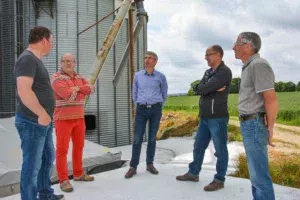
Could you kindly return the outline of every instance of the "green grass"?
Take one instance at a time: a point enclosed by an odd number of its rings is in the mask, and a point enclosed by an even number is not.
[[[228,124],[228,140],[229,142],[234,141],[242,142],[240,141],[242,141],[242,137],[240,127],[234,126],[236,125]]]
[[[279,111],[277,121],[277,123],[281,123],[283,124],[300,126],[300,92],[284,92],[282,93],[277,93],[278,100],[279,104]],[[199,96],[181,96],[177,97],[171,96],[173,97],[168,97],[163,110],[173,111],[177,111],[184,110],[190,112],[198,112],[199,106],[198,107],[199,100]],[[228,105],[230,116],[238,116],[238,108],[237,110],[238,102],[238,94],[229,94]]]
[[[283,155],[278,155],[270,161],[269,165],[270,173],[272,180],[274,183],[282,185],[296,188],[300,188],[300,159],[299,155],[295,154],[286,156],[288,155],[281,154]],[[236,162],[236,171],[233,175],[232,173],[231,176],[244,178],[248,178],[249,180],[249,175],[247,163],[245,154],[241,154],[238,158]]]

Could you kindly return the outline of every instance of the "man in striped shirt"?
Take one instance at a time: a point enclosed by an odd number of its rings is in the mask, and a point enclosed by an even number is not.
[[[73,188],[68,179],[68,174],[67,155],[71,136],[72,138],[73,145],[72,160],[74,181],[93,181],[94,177],[85,174],[82,168],[82,157],[84,144],[85,132],[84,109],[85,101],[85,97],[94,93],[94,86],[89,83],[84,77],[74,72],[75,63],[75,59],[72,54],[64,54],[61,59],[61,69],[52,75],[51,80],[52,87],[55,93],[56,106],[54,113],[54,119],[56,130],[56,143],[57,147],[56,152],[56,166],[61,190],[67,192],[72,192]]]

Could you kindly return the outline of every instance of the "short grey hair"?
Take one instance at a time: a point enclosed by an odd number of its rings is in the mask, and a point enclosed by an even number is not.
[[[253,32],[243,32],[239,35],[240,37],[242,42],[245,43],[250,43],[252,48],[255,53],[258,53],[261,47],[261,41],[260,37],[257,33]]]
[[[158,57],[156,53],[152,51],[148,51],[147,50],[146,55],[150,55],[154,56],[155,60],[158,60]]]

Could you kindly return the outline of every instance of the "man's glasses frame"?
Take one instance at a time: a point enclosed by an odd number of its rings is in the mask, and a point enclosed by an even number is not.
[[[214,53],[206,54],[205,53],[205,57],[208,57],[212,55],[217,54],[217,52],[212,52]]]

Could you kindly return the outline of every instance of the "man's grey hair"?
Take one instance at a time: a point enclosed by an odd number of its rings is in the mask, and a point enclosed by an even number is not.
[[[152,51],[148,51],[147,50],[146,55],[150,55],[154,56],[155,60],[158,60],[158,57],[156,53]]]
[[[258,53],[261,47],[261,41],[260,37],[257,33],[253,32],[243,32],[241,33],[240,34],[241,42],[242,42],[246,44],[246,43],[250,43],[252,48],[255,53]]]

